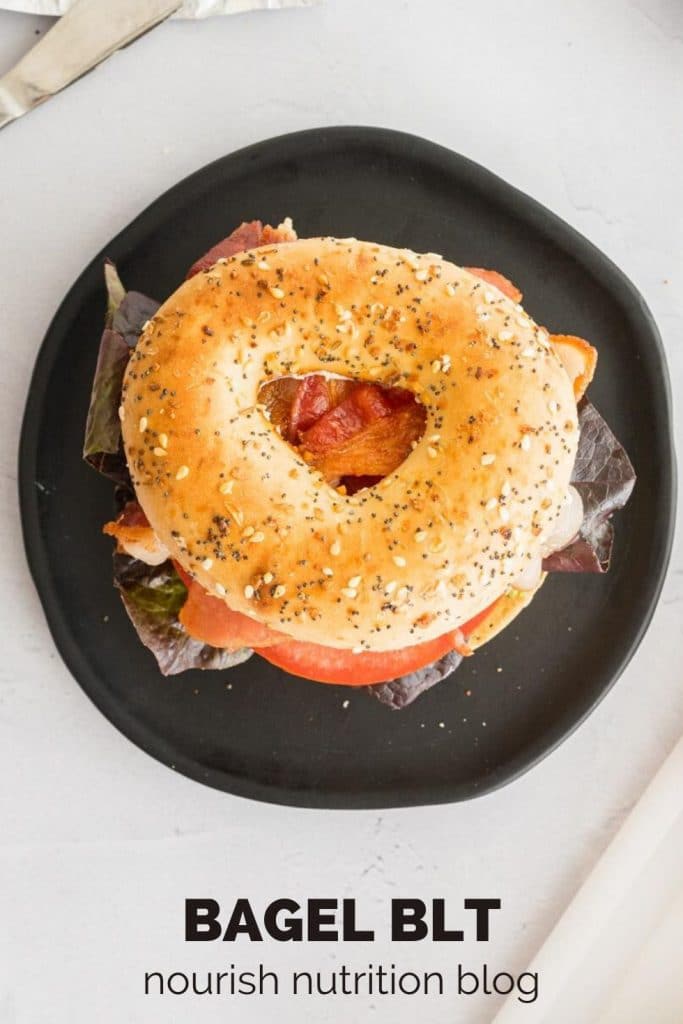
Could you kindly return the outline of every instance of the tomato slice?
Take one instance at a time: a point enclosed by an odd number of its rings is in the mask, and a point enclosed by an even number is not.
[[[247,647],[264,649],[267,645],[282,643],[286,636],[251,618],[229,608],[224,601],[211,595],[195,580],[186,573],[178,563],[174,561],[176,569],[188,590],[188,596],[179,614],[179,620],[190,636],[212,646],[229,650],[236,650]]]
[[[454,649],[466,655],[471,653],[465,639],[489,614],[496,602],[494,602],[460,628],[449,632],[431,641],[390,652],[364,652],[356,654],[349,650],[333,648],[317,644],[287,640],[272,647],[257,649],[256,653],[271,663],[291,674],[318,682],[352,686],[369,685],[384,682],[418,670],[437,660]]]
[[[387,681],[417,670],[437,660],[456,647],[456,630],[434,640],[395,651],[377,653],[373,652],[353,653],[349,650],[333,648],[313,643],[293,641],[286,641],[274,647],[256,649],[257,654],[288,673],[318,682],[354,686],[365,685]]]
[[[467,267],[466,269],[472,274],[492,285],[513,301],[517,303],[521,302],[523,296],[521,291],[507,278],[496,271],[478,267]]]

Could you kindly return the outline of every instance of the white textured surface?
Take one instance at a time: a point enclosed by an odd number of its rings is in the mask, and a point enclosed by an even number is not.
[[[16,454],[21,413],[36,349],[61,297],[93,254],[157,194],[200,165],[239,146],[285,131],[332,123],[375,123],[423,134],[483,163],[566,218],[617,262],[642,290],[662,329],[677,395],[683,386],[683,290],[680,111],[683,105],[683,11],[678,0],[579,0],[563,5],[536,0],[491,4],[485,14],[461,0],[332,0],[314,9],[163,26],[33,114],[0,133],[0,296],[3,372],[0,376],[0,597],[4,614],[0,689],[0,1024],[195,1021],[295,1022],[314,1013],[310,1004],[289,1000],[202,1005],[141,1002],[141,970],[222,966],[240,951],[185,947],[180,936],[184,896],[354,895],[376,925],[390,896],[501,896],[504,904],[489,947],[331,948],[268,945],[241,953],[241,962],[329,966],[332,957],[361,966],[369,959],[438,968],[459,960],[521,971],[683,727],[682,659],[683,552],[679,541],[661,604],[649,633],[625,675],[586,724],[542,765],[508,788],[468,805],[376,813],[317,813],[252,804],[201,788],[158,765],[115,732],[86,699],[56,656],[25,566],[17,517]],[[406,998],[316,1004],[316,1021],[376,1020],[402,1024],[420,1014],[432,1024],[485,1024],[496,1003],[474,997],[425,1003]],[[6,68],[24,52],[47,21],[3,12],[0,16],[0,67]]]

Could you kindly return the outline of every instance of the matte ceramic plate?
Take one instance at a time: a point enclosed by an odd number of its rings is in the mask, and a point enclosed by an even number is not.
[[[264,800],[319,807],[373,807],[430,803],[470,798],[509,781],[549,752],[581,722],[621,673],[643,636],[661,589],[671,542],[675,487],[668,380],[659,335],[639,293],[610,261],[557,217],[479,166],[439,146],[408,135],[369,128],[338,128],[298,133],[257,144],[209,165],[161,196],[97,256],[71,289],[52,323],[38,357],[27,406],[20,452],[20,489],[25,542],[31,568],[57,646],[78,682],[111,722],[143,749],[187,776],[227,791]],[[640,479],[628,508],[617,516],[614,562],[607,576],[554,576],[516,622],[445,681],[400,713],[387,710],[365,692],[290,678],[257,657],[225,673],[195,672],[164,679],[134,633],[111,583],[111,541],[100,533],[113,508],[113,489],[80,461],[82,435],[104,311],[102,258],[113,258],[126,285],[163,300],[181,281],[189,264],[242,220],[258,218],[275,223],[291,214],[300,235],[353,236],[442,254],[457,263],[497,268],[522,288],[529,312],[552,331],[583,335],[597,345],[601,363],[589,394],[629,451]]]

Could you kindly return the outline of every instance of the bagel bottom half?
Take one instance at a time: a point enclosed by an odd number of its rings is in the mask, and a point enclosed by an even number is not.
[[[491,610],[490,614],[482,621],[468,638],[469,646],[474,650],[478,649],[508,626],[531,602],[540,589],[548,574],[544,573],[535,589],[526,591],[511,589],[499,598]]]

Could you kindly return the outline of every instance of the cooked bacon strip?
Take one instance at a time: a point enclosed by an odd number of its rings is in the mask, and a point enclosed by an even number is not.
[[[315,421],[346,398],[357,385],[354,381],[341,378],[328,378],[322,375],[310,375],[303,378],[286,377],[277,379],[262,386],[259,393],[259,400],[265,407],[270,421],[290,443],[295,444],[300,440],[300,433],[313,425]]]
[[[215,245],[189,268],[186,279],[213,266],[220,259],[225,259],[243,251],[263,245],[297,241],[297,236],[292,226],[292,220],[288,218],[276,228],[269,225],[263,226],[260,220],[244,222],[227,237]]]
[[[303,449],[312,454],[321,455],[349,439],[375,421],[389,415],[402,400],[390,399],[390,392],[371,383],[358,383],[346,398],[319,418],[310,428],[301,433],[301,441]]]
[[[310,375],[299,381],[290,410],[289,438],[292,442],[297,440],[302,432],[307,430],[327,412],[332,407],[332,403],[327,379],[320,375]]]
[[[344,400],[324,415],[311,427],[301,435],[301,444],[307,461],[320,470],[329,481],[341,477],[383,477],[393,471],[411,451],[413,444],[422,434],[426,417],[425,410],[414,399],[410,392],[403,389],[385,389],[373,384],[359,383]],[[353,492],[358,489],[350,480],[346,488]]]
[[[382,475],[355,475],[343,475],[340,480],[340,486],[344,487],[347,494],[352,495],[363,489],[374,486],[381,481]]]
[[[116,520],[106,523],[103,528],[103,533],[115,538],[117,542],[117,549],[150,565],[159,565],[168,559],[169,551],[159,539],[149,523],[139,503],[135,501],[129,501],[125,506],[122,512]]]
[[[593,378],[596,368],[598,355],[596,349],[586,340],[576,336],[564,335],[550,335],[551,342],[573,383],[574,393],[577,402],[582,398]]]
[[[508,279],[503,275],[494,270],[491,270],[478,267],[466,267],[469,272],[495,287],[514,302],[520,303],[523,297],[522,292]]]
[[[305,454],[310,464],[321,471],[327,480],[333,480],[339,477],[384,477],[394,471],[410,453],[414,443],[424,430],[425,414],[423,407],[414,402],[394,410],[370,423],[349,437],[327,447],[310,456]]]

